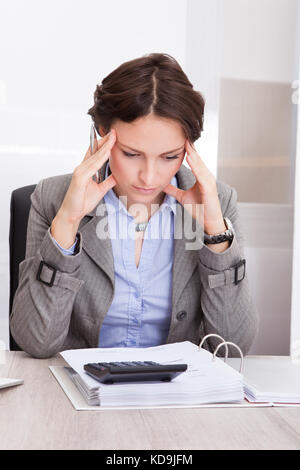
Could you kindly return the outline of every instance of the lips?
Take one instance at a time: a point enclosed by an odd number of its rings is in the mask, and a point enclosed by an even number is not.
[[[156,188],[145,188],[133,186],[135,189],[141,192],[146,193],[150,193],[156,190]]]
[[[153,190],[157,188],[149,188],[139,187],[135,187],[138,189],[149,190]]]

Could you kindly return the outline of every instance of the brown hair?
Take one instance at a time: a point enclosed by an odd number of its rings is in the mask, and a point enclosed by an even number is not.
[[[98,133],[100,125],[108,133],[115,119],[130,123],[136,119],[147,115],[151,113],[158,116],[176,120],[182,127],[186,136],[192,143],[200,137],[203,127],[204,99],[200,92],[194,90],[192,85],[177,61],[172,56],[162,53],[152,53],[122,64],[103,79],[101,85],[97,85],[94,95],[94,106],[89,109],[87,114],[91,115]]]

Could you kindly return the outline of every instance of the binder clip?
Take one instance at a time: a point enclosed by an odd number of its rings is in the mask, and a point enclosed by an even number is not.
[[[205,342],[207,338],[212,337],[216,337],[222,340],[222,342],[218,345],[213,353],[213,359],[211,360],[215,361],[216,355],[219,349],[224,345],[225,347],[225,355],[224,362],[226,362],[228,357],[228,346],[226,345],[230,345],[234,347],[239,351],[241,360],[239,372],[242,373],[243,369],[244,361],[244,357],[242,352],[240,348],[236,344],[232,342],[226,341],[220,335],[216,334],[207,334],[201,341],[199,345],[199,351],[202,347],[204,342]]]
[[[207,338],[212,337],[216,337],[222,340],[222,344],[225,343],[226,343],[224,339],[224,338],[217,334],[208,334],[202,339],[199,345],[199,350],[201,349],[203,345]],[[225,354],[225,358],[224,361],[226,362],[228,355],[228,348],[226,344],[225,346],[225,350],[226,350]]]
[[[217,346],[213,354],[213,361],[215,361],[216,355],[218,351],[219,348],[224,345],[226,348],[226,355],[228,350],[227,345],[230,345],[234,347],[239,351],[241,360],[239,372],[242,374],[243,372],[243,367],[244,359],[243,354],[239,346],[232,342],[226,341],[224,341]]]

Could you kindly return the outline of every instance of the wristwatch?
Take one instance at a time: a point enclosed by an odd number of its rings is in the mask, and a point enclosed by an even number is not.
[[[229,219],[225,216],[224,221],[227,230],[225,232],[215,235],[209,235],[204,232],[204,244],[216,244],[221,243],[227,241],[232,241],[234,236],[234,230],[232,224]]]

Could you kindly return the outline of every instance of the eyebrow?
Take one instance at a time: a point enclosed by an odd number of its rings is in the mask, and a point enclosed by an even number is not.
[[[182,146],[176,149],[171,150],[163,153],[161,154],[160,155],[160,156],[169,154],[177,151],[183,148],[184,147],[184,143]],[[143,154],[145,153],[136,149],[134,149],[126,145],[121,143],[120,141],[119,144],[135,152],[142,154]]]

